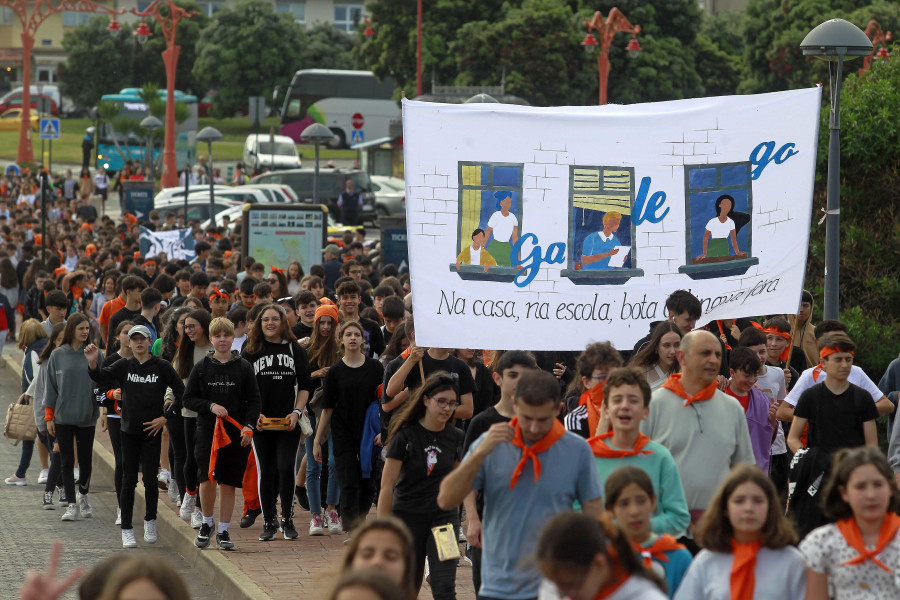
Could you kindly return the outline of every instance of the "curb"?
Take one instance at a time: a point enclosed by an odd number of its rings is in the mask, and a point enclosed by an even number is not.
[[[162,501],[165,493],[161,492],[161,499],[157,516],[157,525],[159,533],[197,574],[225,598],[243,598],[249,600],[271,600],[271,596],[267,594],[248,576],[241,571],[217,550],[199,550],[194,545],[194,534],[192,529]],[[93,467],[101,469],[111,477],[114,472],[114,457],[99,441],[95,440],[93,450],[98,460]],[[6,368],[16,374],[21,374],[21,364],[15,357],[3,354],[1,358]],[[136,490],[136,497],[145,502],[143,485],[137,485]]]

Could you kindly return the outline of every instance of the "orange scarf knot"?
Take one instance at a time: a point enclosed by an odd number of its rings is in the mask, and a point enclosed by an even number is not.
[[[650,546],[643,546],[633,541],[633,546],[636,552],[642,557],[644,565],[649,569],[652,568],[652,560],[655,559],[662,562],[668,562],[669,560],[665,553],[681,549],[686,549],[686,547],[678,542],[674,537],[668,534],[664,534],[656,538]]]
[[[682,373],[670,374],[666,381],[661,387],[669,390],[681,398],[685,400],[684,406],[687,406],[694,402],[705,401],[713,397],[718,387],[718,383],[715,379],[708,385],[692,396],[688,395],[683,388],[681,380]]]
[[[513,473],[510,482],[510,490],[514,488],[529,459],[533,462],[535,484],[540,479],[541,465],[538,455],[546,451],[566,433],[565,428],[556,418],[550,431],[540,440],[530,446],[525,444],[516,416],[509,423],[514,429],[514,437],[511,443],[522,451],[522,456]]]
[[[893,573],[892,569],[876,558],[893,539],[900,528],[900,516],[889,511],[885,516],[881,526],[875,548],[871,551],[866,548],[856,519],[852,517],[848,519],[837,521],[836,526],[849,546],[858,552],[858,556],[843,563],[839,566],[861,564],[868,560],[870,560],[889,573]]]
[[[649,437],[643,433],[639,433],[637,440],[633,448],[629,450],[619,450],[611,448],[606,441],[614,435],[612,431],[589,438],[587,441],[591,448],[595,457],[602,458],[620,458],[639,455],[649,455],[655,451],[642,449],[651,441]]]
[[[733,560],[730,576],[730,594],[731,600],[753,600],[755,585],[755,570],[757,555],[761,547],[759,540],[747,543],[739,543],[732,538]]]
[[[600,413],[604,398],[605,381],[601,381],[592,388],[583,392],[579,399],[579,405],[583,405],[587,408],[588,422],[588,437],[595,435],[600,421]]]

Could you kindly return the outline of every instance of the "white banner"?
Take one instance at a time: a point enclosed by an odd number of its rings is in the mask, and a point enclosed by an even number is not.
[[[145,257],[155,256],[164,252],[169,260],[182,260],[193,261],[195,257],[193,232],[191,228],[155,232],[145,227],[141,227],[139,242],[141,255]]]
[[[708,98],[625,106],[537,108],[497,104],[447,105],[403,100],[408,241],[418,344],[454,348],[580,350],[593,341],[608,340],[626,350],[647,333],[651,322],[666,319],[664,301],[674,289],[689,289],[703,304],[702,324],[714,319],[797,312],[804,278],[811,214],[821,88],[758,95]]]

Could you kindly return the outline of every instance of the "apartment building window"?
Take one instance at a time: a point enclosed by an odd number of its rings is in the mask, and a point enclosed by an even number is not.
[[[16,18],[15,14],[11,8],[3,6],[5,7],[0,7],[0,25],[11,25]]]
[[[362,20],[363,4],[334,4],[334,27],[345,32],[352,33],[356,31],[356,27]]]
[[[66,27],[75,27],[89,24],[90,18],[95,16],[97,16],[91,13],[87,13],[72,11],[65,11],[63,17],[63,25]]]
[[[276,3],[276,12],[282,14],[287,14],[291,16],[294,21],[302,26],[306,26],[305,12],[306,6],[305,2],[296,2],[280,1]]]

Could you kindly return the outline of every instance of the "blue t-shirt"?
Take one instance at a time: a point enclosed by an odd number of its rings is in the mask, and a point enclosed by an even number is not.
[[[582,248],[582,257],[602,254],[608,252],[621,245],[619,241],[614,234],[605,242],[598,231],[587,236],[584,241]],[[610,269],[609,262],[611,257],[607,257],[600,260],[587,264],[583,264],[583,269]]]
[[[521,564],[534,553],[538,535],[545,522],[556,514],[570,510],[575,501],[583,503],[602,497],[602,491],[590,448],[584,439],[573,433],[567,433],[546,451],[538,455],[541,465],[541,476],[536,484],[532,460],[528,461],[514,488],[510,491],[510,479],[523,453],[511,443],[499,444],[483,463],[473,482],[472,489],[484,491],[485,503],[483,522],[482,582],[478,595],[507,600],[518,600],[538,597],[541,575],[535,566]],[[484,433],[471,445],[465,461],[484,439]]]

